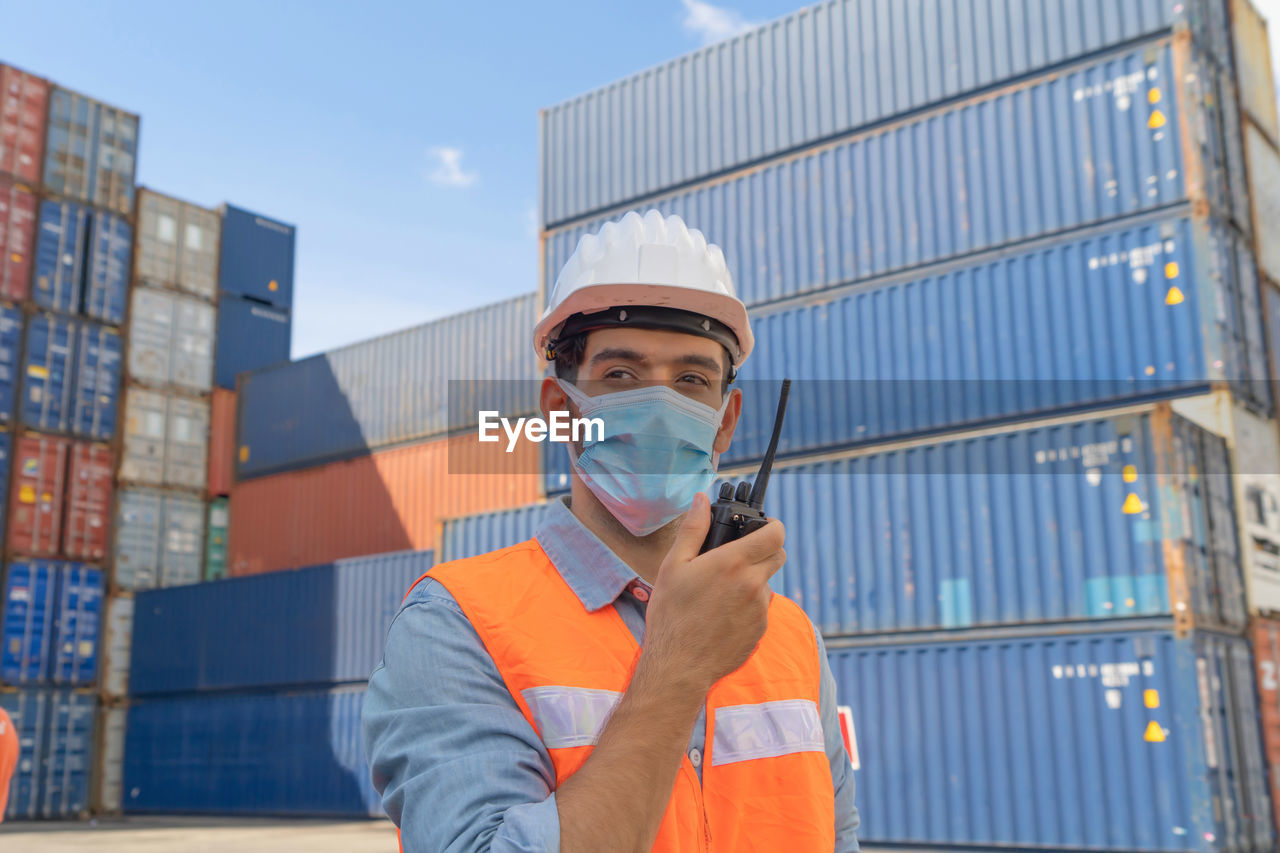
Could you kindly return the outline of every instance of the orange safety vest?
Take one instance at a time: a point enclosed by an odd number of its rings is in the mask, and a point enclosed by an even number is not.
[[[19,738],[11,718],[4,709],[0,707],[0,822],[3,822],[6,809],[10,785],[14,770],[19,758],[20,747]]]
[[[814,631],[800,607],[777,594],[771,600],[766,633],[744,666],[712,686],[707,698],[707,737],[701,784],[689,757],[685,754],[653,850],[668,853],[696,851],[800,851],[814,853],[834,850],[834,789],[819,713],[820,667]],[[578,770],[588,758],[611,709],[628,685],[641,648],[612,605],[589,613],[534,539],[506,549],[436,566],[415,583],[430,575],[451,593],[485,645],[521,711],[546,744],[560,784]]]

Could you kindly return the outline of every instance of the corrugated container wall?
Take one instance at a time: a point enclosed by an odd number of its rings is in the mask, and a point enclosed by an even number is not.
[[[40,801],[40,818],[72,818],[86,815],[89,807],[89,777],[92,764],[94,727],[96,712],[95,698],[92,693],[74,690],[56,690],[49,693],[49,723],[44,751],[46,756]]]
[[[117,594],[107,598],[103,646],[104,652],[102,690],[105,695],[112,698],[124,698],[128,692],[135,600],[130,594]]]
[[[24,394],[18,417],[27,426],[63,432],[71,431],[89,438],[107,439],[114,435],[122,353],[119,333],[114,330],[89,321],[75,320],[52,314],[38,314],[31,317],[27,326],[23,374]]]
[[[34,242],[36,230],[37,199],[33,193],[15,184],[8,178],[0,175],[0,253],[0,298],[18,301],[25,299],[29,292],[34,256]]]
[[[357,456],[384,447],[443,434],[455,426],[455,414],[468,414],[472,423],[479,408],[494,409],[511,418],[536,411],[542,367],[531,354],[529,335],[540,313],[533,293],[246,376],[239,393],[239,446],[236,476],[241,479]]]
[[[1241,105],[1246,116],[1267,134],[1274,144],[1280,145],[1280,126],[1273,67],[1266,20],[1248,0],[1230,0],[1229,4],[1232,26],[1235,68]]]
[[[50,721],[48,711],[50,692],[46,690],[0,690],[0,708],[7,710],[18,736],[19,753],[10,786],[8,800],[4,815],[6,819],[33,819],[40,816],[40,797],[45,759],[44,750]]]
[[[194,583],[200,581],[204,534],[204,505],[200,499],[189,495],[146,489],[122,489],[118,491],[114,562],[114,583],[118,589],[137,590]]]
[[[296,232],[295,227],[227,204],[222,209],[222,235],[218,283],[221,292],[250,298],[289,311],[292,306]]]
[[[39,683],[49,680],[50,658],[57,615],[57,563],[42,561],[17,561],[7,563],[5,575],[3,625],[3,648],[0,652],[0,679],[9,684]]]
[[[1256,248],[1258,265],[1263,272],[1274,281],[1280,282],[1280,155],[1253,124],[1247,124],[1244,128],[1244,143],[1249,177],[1253,188],[1251,196],[1256,231],[1254,244]]]
[[[67,470],[68,439],[28,433],[16,438],[13,457],[13,474],[10,490],[10,507],[6,532],[6,550],[10,553],[30,555],[55,555],[61,544],[61,531]]]
[[[124,322],[127,293],[132,265],[133,229],[122,217],[96,210],[91,217],[86,249],[87,257],[85,286],[80,311],[86,315],[116,326]]]
[[[681,184],[743,166],[870,125],[1137,40],[1186,29],[1215,57],[1228,57],[1226,5],[1222,0],[1141,0],[1119,3],[1097,0],[994,4],[948,0],[927,4],[861,0],[824,2],[545,110],[540,117],[540,226],[552,226]]]
[[[367,456],[236,483],[231,496],[231,575],[242,575],[314,565],[347,557],[406,550],[436,550],[440,519],[528,503],[541,496],[535,444],[524,442],[512,453],[490,452],[496,445],[478,445],[470,434],[453,439],[444,439],[385,450]],[[450,473],[482,470],[486,473]]]
[[[153,287],[176,289],[212,302],[217,294],[217,275],[221,229],[221,219],[217,213],[146,189],[140,189],[138,199],[138,226],[135,269],[137,283]]]
[[[122,482],[146,485],[164,485],[202,491],[205,485],[209,419],[209,404],[206,400],[163,394],[138,388],[129,388],[126,395],[124,442],[119,477]]]
[[[0,537],[5,536],[7,529],[7,525],[9,482],[11,467],[12,443],[12,435],[5,427],[0,427]]]
[[[136,596],[130,687],[130,696],[366,681],[381,658],[387,629],[410,585],[434,565],[431,551],[401,553],[351,559],[328,565],[172,589],[141,592]],[[292,602],[282,611],[281,602]]]
[[[443,525],[441,540],[441,563],[476,556],[511,546],[532,538],[548,512],[549,504],[539,503],[526,506],[446,520]]]
[[[104,592],[102,571],[77,563],[66,563],[58,568],[58,609],[51,660],[51,681],[56,684],[89,686],[95,684],[98,668],[98,643]]]
[[[96,562],[105,560],[109,538],[114,487],[114,455],[108,445],[81,442],[72,442],[69,453],[68,482],[64,519],[63,554],[70,558]]]
[[[99,713],[99,738],[97,750],[97,774],[92,797],[92,807],[95,814],[119,814],[122,810],[122,800],[123,768],[127,719],[127,707],[103,707]]]
[[[217,315],[214,307],[193,297],[137,285],[132,291],[129,330],[128,376],[135,381],[158,388],[172,387],[187,392],[208,392],[213,384],[213,358]]]
[[[41,161],[45,140],[45,131],[49,86],[45,80],[10,66],[0,64],[0,172],[8,173],[31,187],[39,184],[41,177]]]
[[[70,429],[78,435],[101,440],[109,439],[115,436],[123,354],[122,338],[115,329],[89,322],[79,322],[75,358],[76,365]]]
[[[11,425],[14,420],[14,408],[21,349],[21,340],[23,320],[22,312],[18,307],[0,302],[0,425]]]
[[[677,191],[644,203],[668,214],[678,214],[723,249],[739,295],[749,306],[852,282],[1193,199],[1203,199],[1223,215],[1249,216],[1230,191],[1243,177],[1231,173],[1219,113],[1218,71],[1183,39],[1133,49],[868,132]],[[615,213],[544,234],[543,297],[584,234],[619,216]]]
[[[123,789],[125,813],[179,813],[350,816],[381,816],[381,799],[373,787],[363,748],[360,721],[365,689],[362,685],[325,690],[259,692],[155,698],[133,704],[128,711]]]
[[[44,188],[48,191],[127,215],[132,215],[134,204],[134,177],[138,144],[139,120],[137,116],[54,85],[51,90],[43,176]]]
[[[1251,658],[1245,639],[1202,632],[1181,639],[1166,631],[984,638],[902,645],[869,645],[828,650],[841,702],[852,706],[860,763],[856,790],[861,842],[988,847],[1237,853],[1272,850],[1275,837],[1260,744]]]
[[[1269,770],[1270,792],[1276,826],[1280,829],[1280,620],[1257,617],[1251,626],[1250,633],[1256,670],[1263,744]]]
[[[85,273],[85,250],[91,215],[90,210],[80,204],[45,200],[40,203],[39,220],[35,250],[35,275],[32,297],[37,304],[49,309],[65,313],[73,313],[78,310]]]
[[[236,389],[236,377],[241,373],[289,361],[291,341],[291,315],[289,311],[235,296],[222,295],[218,304],[218,323],[215,350],[214,382],[217,386],[231,390]]]
[[[218,497],[210,500],[207,519],[206,544],[203,577],[206,581],[218,580],[226,577],[228,573],[228,550],[230,510],[228,497]]]
[[[210,429],[209,433],[207,491],[210,496],[229,495],[232,487],[236,444],[236,392],[221,388],[215,388],[210,399]],[[308,413],[308,418],[313,417],[314,413]]]

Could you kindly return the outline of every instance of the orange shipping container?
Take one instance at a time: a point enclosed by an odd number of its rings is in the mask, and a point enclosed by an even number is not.
[[[243,575],[319,564],[342,558],[409,549],[437,549],[441,519],[528,504],[542,496],[538,445],[521,441],[510,455],[495,444],[479,445],[473,433],[381,451],[368,456],[238,482],[231,491],[230,551],[229,574]]]
[[[1263,741],[1270,772],[1271,797],[1277,829],[1280,830],[1280,620],[1256,617],[1251,632],[1256,668]]]
[[[210,412],[210,439],[209,443],[207,489],[209,496],[214,497],[227,495],[231,492],[236,421],[236,396],[234,391],[216,387],[212,393]]]

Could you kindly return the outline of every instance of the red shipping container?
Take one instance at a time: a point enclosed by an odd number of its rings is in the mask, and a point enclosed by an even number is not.
[[[37,200],[34,194],[18,186],[8,177],[0,175],[0,298],[15,300],[25,299],[28,293],[33,262],[37,212]]]
[[[26,434],[17,439],[14,452],[7,542],[11,553],[36,556],[55,555],[59,549],[69,439],[32,434]]]
[[[33,185],[40,183],[42,158],[45,136],[49,86],[45,80],[12,67],[0,65],[0,172],[5,172]]]
[[[1264,749],[1270,770],[1271,799],[1277,828],[1280,832],[1280,620],[1255,617],[1251,633],[1257,677],[1259,703]]]
[[[368,456],[237,482],[231,492],[229,566],[230,575],[245,575],[326,563],[341,558],[404,550],[437,549],[442,519],[528,504],[541,497],[540,446],[524,440],[508,455],[496,444],[479,445],[472,434],[383,450]],[[449,473],[453,471],[484,471],[488,473]]]
[[[210,438],[209,442],[207,488],[210,497],[230,495],[233,473],[233,459],[235,451],[236,396],[234,391],[221,388],[213,388],[210,411]]]
[[[114,457],[108,445],[86,442],[74,442],[69,446],[68,487],[65,511],[63,552],[68,558],[91,561],[103,560],[107,552],[109,526],[112,512]]]

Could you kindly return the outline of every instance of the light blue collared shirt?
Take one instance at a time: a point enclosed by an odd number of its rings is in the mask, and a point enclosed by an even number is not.
[[[389,627],[383,659],[371,676],[363,713],[364,740],[374,782],[389,816],[399,826],[405,853],[515,853],[519,851],[555,853],[560,846],[554,767],[545,745],[521,712],[484,645],[451,594],[430,577],[414,587]],[[643,644],[646,606],[651,588],[570,512],[565,502],[556,501],[535,537],[563,578],[590,612],[612,604],[639,643]],[[857,853],[858,816],[854,803],[854,778],[839,726],[835,686],[821,638],[815,628],[821,667],[819,710],[835,793],[836,853]],[[706,731],[704,705],[686,751],[700,778]]]

